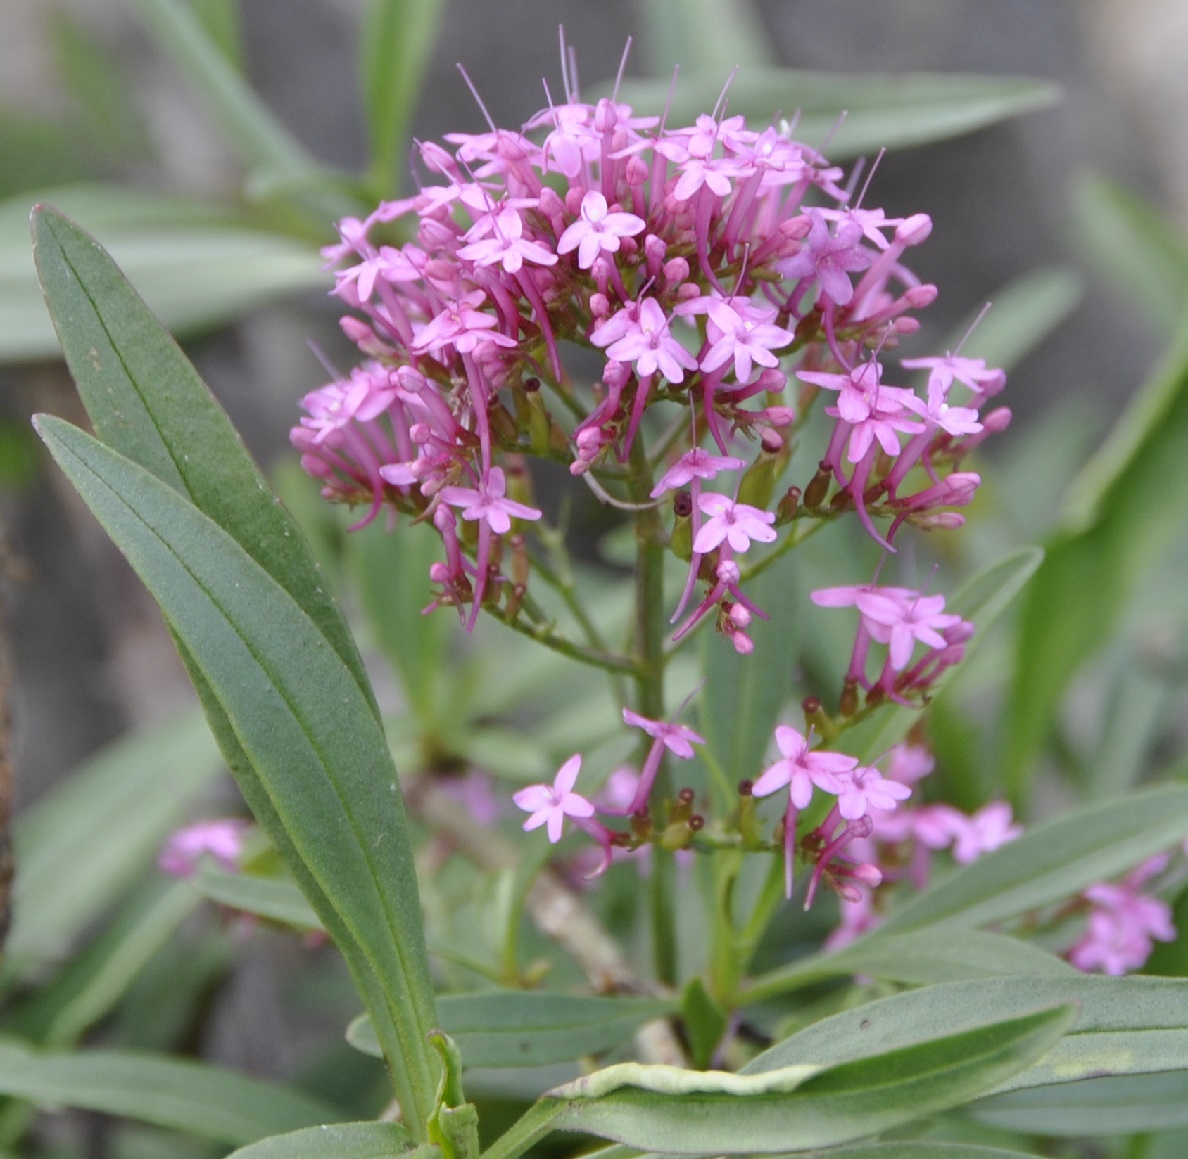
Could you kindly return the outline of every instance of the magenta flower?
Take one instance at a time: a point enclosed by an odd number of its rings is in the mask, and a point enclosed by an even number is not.
[[[527,520],[539,520],[542,514],[539,510],[506,498],[506,481],[504,471],[498,467],[491,467],[486,480],[477,489],[452,486],[442,488],[440,494],[443,501],[449,505],[462,508],[462,517],[467,520],[484,520],[493,532],[502,535],[511,529],[511,516]]]
[[[565,817],[591,818],[595,811],[593,804],[583,796],[572,791],[581,767],[581,755],[573,754],[560,768],[552,785],[539,784],[526,787],[513,795],[513,802],[521,809],[532,814],[522,825],[526,832],[545,825],[550,842],[555,844],[560,841]]]
[[[581,218],[566,229],[558,241],[557,252],[562,255],[578,249],[578,264],[581,269],[589,270],[600,253],[612,254],[619,251],[622,237],[630,237],[643,231],[646,226],[644,220],[634,214],[622,212],[609,212],[607,201],[601,192],[592,189],[584,195],[581,206]]]
[[[625,723],[641,728],[650,736],[661,741],[675,755],[683,759],[691,759],[695,755],[690,743],[705,744],[705,740],[688,726],[675,722],[657,721],[644,717],[624,707],[622,715]]]
[[[651,492],[651,498],[657,498],[665,492],[687,486],[694,478],[710,480],[723,470],[738,470],[746,465],[744,460],[729,456],[716,456],[697,446],[680,456],[662,476]]]
[[[727,496],[715,493],[703,493],[698,498],[699,509],[709,518],[698,531],[693,544],[693,551],[701,555],[711,551],[725,540],[734,552],[743,553],[749,548],[751,541],[772,542],[778,537],[773,525],[775,514],[749,505],[735,502]]]

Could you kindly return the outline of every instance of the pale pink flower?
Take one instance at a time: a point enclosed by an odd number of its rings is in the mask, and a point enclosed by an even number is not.
[[[601,192],[592,189],[584,195],[581,206],[581,218],[566,229],[558,241],[557,252],[564,255],[577,248],[579,268],[589,270],[599,254],[604,252],[613,254],[619,250],[622,238],[633,236],[644,230],[646,222],[634,214],[622,212],[609,212],[607,201]]]
[[[838,808],[842,817],[848,820],[854,820],[865,816],[873,810],[893,811],[900,801],[907,799],[911,794],[911,789],[899,781],[883,778],[877,769],[872,767],[853,768],[844,776],[839,776]]]
[[[709,518],[698,531],[693,544],[693,551],[701,555],[711,551],[725,540],[734,552],[743,553],[749,548],[751,541],[772,542],[778,537],[773,525],[776,515],[750,505],[735,502],[727,496],[715,493],[703,493],[698,498],[699,509]]]
[[[961,823],[954,825],[953,859],[960,864],[967,864],[992,851],[1014,840],[1022,834],[1023,827],[1013,823],[1011,805],[1004,801],[996,801],[988,804],[969,817],[961,817]]]
[[[463,247],[457,252],[460,258],[480,266],[500,264],[507,273],[517,273],[526,261],[541,265],[553,265],[558,261],[557,256],[541,244],[525,237],[523,220],[514,208],[502,208],[492,219],[491,235]]]
[[[691,759],[695,755],[690,743],[705,744],[705,739],[687,726],[679,723],[653,720],[644,717],[625,707],[622,714],[625,723],[643,729],[649,736],[661,740],[666,748],[682,759]]]
[[[782,758],[766,769],[754,783],[752,792],[755,797],[765,797],[785,786],[789,787],[791,803],[798,809],[804,809],[809,804],[814,786],[832,794],[840,794],[845,788],[841,775],[847,773],[859,764],[856,758],[843,754],[809,750],[807,738],[793,727],[780,725],[775,730],[775,739]]]
[[[665,492],[686,486],[695,478],[710,480],[723,470],[735,470],[743,468],[746,464],[744,460],[728,456],[716,456],[699,447],[695,447],[678,458],[661,477],[651,492],[651,498],[657,498]]]
[[[944,629],[961,623],[961,616],[943,612],[945,600],[943,595],[916,595],[912,598],[893,598],[880,591],[861,593],[856,600],[857,606],[867,623],[873,639],[889,646],[890,665],[894,671],[902,671],[908,665],[916,641],[936,649],[946,648],[947,642],[940,633]]]
[[[605,346],[608,358],[621,362],[631,362],[640,376],[654,375],[657,371],[674,384],[684,381],[685,371],[697,369],[697,359],[671,335],[669,321],[658,302],[650,296],[639,303],[637,315],[633,318],[628,310],[621,311],[590,336],[594,346]]]
[[[521,809],[531,814],[522,827],[527,832],[545,824],[550,843],[560,842],[565,817],[591,818],[595,811],[593,804],[583,796],[572,791],[581,767],[581,755],[573,754],[560,768],[552,785],[539,784],[526,787],[513,795],[513,802]]]
[[[177,830],[169,836],[158,857],[158,867],[167,874],[178,877],[190,877],[195,873],[204,857],[210,857],[223,871],[236,872],[246,838],[250,830],[249,822],[239,819],[228,818],[200,822]]]

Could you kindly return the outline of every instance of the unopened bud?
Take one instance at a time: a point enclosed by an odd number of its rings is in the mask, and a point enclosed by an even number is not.
[[[931,305],[936,299],[938,295],[937,286],[930,284],[925,284],[909,288],[903,295],[904,299],[912,309],[922,309]]]
[[[927,214],[919,213],[906,218],[895,230],[895,240],[907,246],[913,246],[921,243],[932,233],[932,220]]]
[[[816,508],[821,506],[829,490],[831,478],[831,472],[827,465],[822,461],[816,474],[804,491],[803,496],[804,506],[811,508]]]
[[[800,489],[794,486],[789,488],[776,506],[776,526],[783,526],[795,519],[799,507],[801,496]]]

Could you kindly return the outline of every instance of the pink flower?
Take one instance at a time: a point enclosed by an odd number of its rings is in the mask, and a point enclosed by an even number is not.
[[[665,492],[686,486],[694,478],[710,480],[723,470],[738,470],[746,465],[744,460],[728,456],[715,456],[698,446],[680,456],[662,476],[651,492],[651,498],[657,498]]]
[[[518,273],[526,260],[539,265],[554,265],[558,257],[541,244],[524,237],[524,225],[519,213],[514,208],[503,208],[491,220],[491,236],[462,247],[457,253],[460,258],[480,266],[500,264],[507,273]]]
[[[953,858],[960,864],[967,864],[992,851],[1016,839],[1023,831],[1022,826],[1012,823],[1012,807],[1005,801],[996,801],[988,804],[968,818],[962,816],[960,824],[954,824]]]
[[[893,811],[899,802],[911,796],[911,789],[906,785],[894,780],[883,778],[876,768],[862,767],[851,770],[846,776],[837,778],[841,786],[838,796],[838,806],[841,816],[848,820],[855,820],[865,816],[873,810]]]
[[[658,371],[671,383],[681,383],[684,379],[684,371],[697,369],[697,359],[670,334],[668,319],[658,302],[649,296],[639,304],[637,317],[632,318],[629,310],[621,311],[590,336],[594,346],[606,346],[607,356],[616,361],[634,363],[637,374],[644,376],[654,375]]]
[[[699,509],[710,518],[700,528],[694,540],[693,551],[701,555],[711,551],[725,540],[734,552],[741,553],[748,549],[751,541],[772,542],[778,537],[773,525],[775,514],[746,504],[736,503],[727,496],[715,493],[703,493],[698,498]]]
[[[250,828],[249,823],[240,819],[218,819],[194,824],[176,831],[169,836],[158,857],[158,867],[167,874],[178,877],[190,877],[196,872],[203,858],[209,856],[224,871],[235,872]]]
[[[804,809],[809,804],[814,786],[828,793],[839,794],[844,791],[845,785],[840,775],[849,772],[859,764],[856,758],[843,754],[808,750],[808,739],[792,727],[780,725],[775,729],[775,737],[782,759],[769,766],[754,783],[752,791],[755,797],[767,796],[788,785],[791,802],[798,809]]]
[[[522,825],[527,832],[546,824],[550,843],[560,842],[565,817],[591,818],[595,811],[593,804],[584,797],[572,791],[581,767],[581,756],[575,753],[560,768],[552,785],[539,784],[526,787],[513,795],[513,802],[521,809],[532,814]]]
[[[868,625],[872,636],[877,642],[889,645],[890,664],[894,671],[902,671],[909,663],[915,643],[919,641],[932,648],[943,649],[948,645],[941,633],[943,629],[962,623],[961,616],[943,612],[945,600],[942,595],[927,596],[917,595],[911,599],[890,597],[879,591],[860,594],[855,601]]]
[[[714,296],[706,296],[693,300],[686,309],[697,306],[708,314],[709,321],[708,334],[711,345],[699,364],[703,371],[716,371],[732,359],[736,378],[740,384],[749,383],[753,363],[767,367],[778,366],[778,358],[771,352],[789,345],[795,336],[793,332],[772,324],[776,316],[775,308],[740,297],[724,298]]]
[[[690,743],[705,744],[705,740],[689,727],[679,723],[652,720],[641,716],[629,709],[623,708],[623,718],[625,723],[642,728],[649,736],[661,740],[666,748],[682,759],[691,759],[695,755]]]
[[[506,481],[503,469],[492,466],[485,481],[477,489],[452,486],[442,488],[440,494],[443,501],[452,506],[463,508],[462,517],[467,520],[484,520],[493,532],[503,535],[511,529],[511,516],[529,520],[539,520],[542,514],[539,510],[506,498]]]
[[[601,192],[590,190],[584,195],[581,206],[581,218],[566,229],[558,241],[557,252],[562,255],[578,249],[578,264],[581,269],[589,270],[600,253],[615,253],[620,249],[621,238],[632,236],[644,230],[646,224],[643,219],[631,213],[609,212],[606,199]]]

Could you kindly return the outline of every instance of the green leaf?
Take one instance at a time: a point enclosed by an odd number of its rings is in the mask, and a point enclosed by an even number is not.
[[[833,161],[885,148],[893,149],[934,142],[965,134],[1025,113],[1053,106],[1060,98],[1060,89],[1050,82],[1026,78],[936,74],[852,75],[784,69],[747,69],[734,78],[728,91],[729,113],[767,124],[778,112],[789,118],[799,111],[794,137],[816,147],[828,138],[827,153]],[[725,71],[719,76],[680,77],[669,117],[669,124],[692,124],[697,115],[712,110],[726,79]],[[640,112],[659,114],[666,105],[670,81],[624,81],[619,96]]]
[[[181,350],[161,326],[106,252],[81,229],[52,209],[42,207],[33,216],[34,248],[38,272],[66,359],[96,433],[103,442],[165,482],[223,528],[315,621],[374,706],[374,698],[352,637],[294,520],[274,497],[226,415]]]
[[[799,1066],[749,1076],[622,1064],[548,1093],[529,1123],[537,1129],[580,1130],[645,1150],[689,1155],[793,1152],[850,1142],[963,1103],[1028,1066],[1050,1049],[1076,1018],[1075,1007],[1062,1007],[934,1038],[929,1042],[830,1067],[807,1078]],[[634,1076],[619,1086],[612,1074],[625,1068]],[[644,1086],[636,1072],[656,1072],[657,1080]],[[503,1159],[504,1151],[497,1143],[485,1159]],[[508,1135],[518,1144],[524,1141],[515,1128]],[[599,1097],[573,1097],[584,1088]]]
[[[1020,611],[1015,668],[1006,715],[1007,729],[1004,776],[1016,800],[1021,796],[1028,767],[1048,735],[1068,684],[1081,665],[1109,640],[1123,608],[1144,573],[1156,563],[1168,541],[1168,514],[1188,506],[1188,474],[1181,469],[1188,454],[1188,325],[1186,321],[1161,369],[1140,392],[1108,439],[1070,486],[1065,528],[1051,544]]]
[[[1010,370],[1035,348],[1073,312],[1083,296],[1082,281],[1075,273],[1066,267],[1046,267],[1034,271],[998,290],[992,297],[992,306],[963,344],[961,350],[963,356],[984,359],[989,366]],[[952,348],[960,341],[966,329],[964,324],[948,345]]]
[[[424,1124],[432,1108],[436,1068],[425,1037],[436,1020],[416,883],[399,786],[382,731],[356,677],[328,643],[321,630],[233,539],[169,487],[133,463],[60,420],[41,417],[37,427],[58,462],[161,605],[173,631],[224,714],[254,775],[244,778],[235,753],[230,755],[251,806],[263,795],[270,802],[260,820],[277,848],[289,854],[300,883],[302,870],[316,887],[309,900],[344,952],[374,1018],[378,1019],[399,1096],[413,1130]],[[371,973],[349,951],[352,945],[362,951]]]
[[[442,0],[370,0],[361,29],[362,81],[370,149],[369,188],[378,199],[390,198],[398,191],[399,173],[405,165],[404,151],[425,71],[431,58],[443,7]]]
[[[135,0],[135,5],[155,41],[198,92],[232,148],[249,168],[267,175],[270,180],[302,187],[316,183],[324,170],[260,100],[188,6],[175,0]],[[344,198],[324,192],[310,191],[301,199],[313,223],[323,224],[357,208]]]
[[[414,1149],[413,1140],[399,1124],[383,1122],[359,1122],[315,1127],[265,1139],[234,1152],[226,1159],[392,1159],[397,1156],[411,1155]],[[421,1148],[423,1159],[431,1159],[435,1150]]]
[[[1072,977],[1004,977],[931,986],[849,1009],[813,1024],[761,1054],[743,1069],[750,1074],[811,1061],[833,1065],[915,1045],[941,1033],[950,1033],[988,1021],[1007,1019],[1042,1004],[1075,1003],[1081,1011],[1075,1027],[1035,1064],[1000,1082],[999,1091],[1067,1083],[1101,1075],[1127,1075],[1188,1069],[1188,980],[1176,979],[1094,977],[1079,975]]]
[[[149,880],[85,950],[74,956],[48,986],[34,992],[30,999],[5,1012],[5,1029],[8,1033],[35,1040],[46,1046],[65,1046],[76,1042],[83,1033],[111,1012],[148,961],[172,938],[197,906],[197,900],[185,884],[158,877]]]
[[[325,287],[326,279],[317,250],[306,242],[258,227],[241,214],[169,196],[104,185],[86,185],[38,190],[0,204],[0,363],[59,357],[59,347],[40,293],[28,243],[29,206],[36,200],[53,203],[104,239],[164,324],[179,335],[191,335],[236,319],[251,309],[295,293]]]
[[[174,1129],[235,1146],[271,1135],[338,1119],[340,1115],[334,1107],[284,1087],[217,1068],[153,1055],[93,1050],[76,1054],[36,1052],[15,1040],[0,1040],[0,1093],[32,1101],[40,1106],[73,1107],[115,1114]]]
[[[1069,1085],[1019,1091],[974,1103],[967,1112],[978,1121],[998,1128],[1051,1136],[1067,1136],[1097,1139],[1114,1135],[1134,1135],[1188,1128],[1188,1073],[1161,1074],[1092,1079]]]
[[[191,9],[212,42],[235,69],[242,73],[244,66],[244,48],[238,0],[189,0]]]
[[[797,650],[797,624],[794,615],[774,615],[755,636],[755,649],[749,656],[740,656],[713,633],[703,633],[702,644],[707,679],[699,699],[699,722],[707,743],[701,754],[716,774],[720,805],[728,809],[737,802],[737,784],[744,779],[755,779],[762,769],[764,756],[780,713],[790,698],[792,669]],[[752,596],[762,607],[783,608],[795,605],[796,575],[791,557],[786,556],[753,580],[749,587]]]
[[[831,1150],[821,1159],[1035,1159],[1034,1154],[964,1143],[911,1141],[906,1143],[882,1143],[862,1145]]]
[[[720,90],[734,67],[746,70],[775,64],[770,40],[759,14],[751,0],[639,0],[637,5],[644,35],[644,45],[650,64],[649,73],[666,78],[676,65],[681,69],[682,81],[689,76],[704,76]],[[709,112],[713,102],[700,111]]]
[[[225,906],[306,931],[322,930],[323,926],[310,904],[295,883],[289,880],[256,876],[244,873],[229,874],[207,863],[190,879],[190,883],[201,896]]]
[[[1168,785],[1135,792],[1123,797],[1081,807],[1031,829],[1022,837],[955,871],[940,883],[894,911],[871,937],[940,925],[972,928],[1010,919],[1074,895],[1090,885],[1124,873],[1148,857],[1166,849],[1188,836],[1188,785]]]
[[[386,529],[381,518],[348,537],[345,546],[346,559],[376,641],[400,677],[403,690],[417,720],[424,726],[448,722],[457,706],[445,703],[446,660],[453,626],[447,616],[421,614],[433,597],[427,571],[441,555],[440,538],[427,525],[410,526],[406,520],[396,536]]]
[[[1148,203],[1127,188],[1100,174],[1087,174],[1078,181],[1072,202],[1081,242],[1125,302],[1138,305],[1163,336],[1171,338],[1183,317],[1188,300],[1188,244],[1180,231]]]
[[[1014,938],[975,930],[955,930],[947,926],[940,929],[920,929],[907,934],[888,934],[863,938],[838,951],[805,958],[755,978],[744,992],[744,1000],[750,1004],[819,980],[860,974],[909,986],[922,986],[999,975],[1044,974],[1080,975],[1073,967],[1043,950]]]
[[[18,820],[14,833],[15,856],[20,869],[15,881],[14,924],[8,940],[6,970],[17,975],[67,955],[75,940],[150,864],[168,833],[183,822],[193,802],[222,770],[222,761],[209,731],[197,711],[106,748]]]
[[[565,1062],[610,1050],[630,1040],[640,1025],[674,1012],[677,1003],[664,999],[591,997],[528,991],[503,990],[441,997],[436,1000],[440,1027],[457,1042],[466,1067],[519,1068]],[[374,1032],[366,1015],[352,1021],[347,1033],[348,1041],[364,1053],[379,1054]]]
[[[992,626],[1038,570],[1043,559],[1043,551],[1036,547],[1025,547],[1016,550],[968,580],[947,605],[947,610],[958,614],[975,625],[975,634],[966,647],[966,660],[985,638]],[[837,746],[868,762],[876,760],[895,744],[901,742],[920,715],[918,709],[891,703],[881,707],[866,720],[843,734]],[[944,674],[934,685],[931,694],[934,700],[961,673],[959,667]]]

